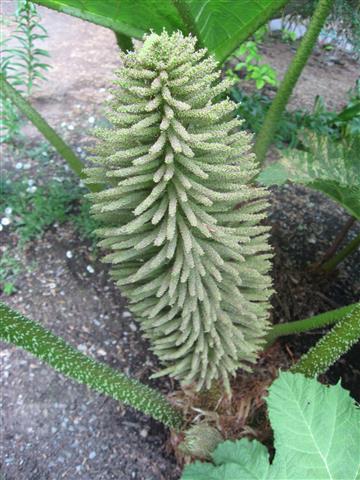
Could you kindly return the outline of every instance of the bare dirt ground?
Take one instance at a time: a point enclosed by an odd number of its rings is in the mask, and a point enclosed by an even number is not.
[[[345,106],[347,98],[347,92],[355,86],[355,82],[359,77],[359,64],[346,54],[342,54],[341,51],[332,51],[326,52],[318,45],[314,50],[296,85],[288,107],[290,109],[301,108],[312,110],[316,95],[322,96],[327,107],[332,110],[340,110]],[[265,44],[260,48],[263,55],[264,62],[274,67],[278,73],[279,81],[283,78],[288,65],[297,48],[297,44],[293,45],[289,45],[273,38],[273,41]]]
[[[180,478],[180,471],[172,455],[166,449],[167,432],[158,424],[55,373],[27,354],[4,344],[1,350],[1,472],[4,480],[126,480],[168,480]],[[103,265],[96,260],[86,244],[78,239],[70,225],[50,229],[43,239],[32,243],[25,252],[22,259],[25,268],[17,283],[18,292],[10,297],[1,296],[1,300],[41,323],[86,353],[145,382],[158,366],[126,308],[120,293],[112,284]],[[335,277],[327,279],[319,278],[305,272],[304,267],[322,254],[347,218],[343,210],[319,194],[297,187],[284,187],[273,191],[271,197],[272,205],[269,221],[273,228],[272,242],[276,253],[273,274],[277,293],[273,299],[273,318],[275,322],[293,320],[353,302],[360,298],[360,252],[354,254],[343,263]],[[40,8],[44,26],[48,29],[50,37],[45,46],[50,52],[52,68],[48,75],[48,80],[33,97],[32,102],[53,127],[64,135],[75,149],[82,148],[91,142],[87,130],[101,120],[103,104],[108,96],[106,89],[113,78],[113,70],[119,66],[116,42],[112,32],[79,20]],[[294,106],[311,107],[316,94],[323,95],[328,106],[339,109],[343,107],[347,92],[354,84],[359,68],[348,59],[341,59],[344,65],[326,63],[328,59],[314,55],[299,82],[292,101]],[[335,381],[340,377],[356,398],[360,399],[359,347],[355,348],[332,369],[329,378]],[[266,57],[282,74],[293,53],[291,47],[275,41],[267,50]],[[317,338],[319,334],[306,336],[306,340],[287,339],[282,342],[290,363]],[[152,383],[168,393],[175,387],[167,380]],[[39,133],[27,125],[26,131],[35,142],[40,139]],[[13,159],[4,154],[4,169],[13,169]],[[39,163],[32,161],[30,173],[36,175]],[[4,2],[5,13],[11,11],[12,2]],[[357,226],[348,236],[347,241],[359,230]],[[9,241],[9,237],[4,234],[1,243]],[[66,254],[69,250],[74,254],[70,260]]]

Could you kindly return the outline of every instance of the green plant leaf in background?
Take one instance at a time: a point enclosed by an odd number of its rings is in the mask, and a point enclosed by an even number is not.
[[[169,31],[173,31],[184,27],[175,7],[174,7],[170,0],[105,0],[36,0],[34,3],[77,17],[108,28],[131,37],[140,38],[151,29],[157,32],[161,32],[163,28]]]
[[[150,30],[160,33],[165,28],[169,33],[179,29],[188,34],[177,8],[177,4],[182,4],[189,14],[203,43],[220,61],[224,61],[229,54],[243,41],[256,31],[259,27],[273,16],[275,12],[285,5],[289,0],[243,0],[239,1],[229,0],[135,0],[80,0],[36,0],[35,3],[110,28],[115,31],[136,38],[140,38]]]
[[[264,169],[258,177],[258,182],[266,186],[282,184],[289,180],[295,183],[302,184],[326,194],[346,209],[351,215],[360,221],[360,135],[354,137],[349,140],[344,140],[340,143],[331,141],[330,137],[320,136],[309,132],[304,138],[304,150],[289,149],[283,152],[281,160]]]
[[[275,456],[271,465],[269,461],[269,455],[265,446],[255,440],[242,439],[236,442],[228,441],[221,443],[212,454],[213,464],[196,462],[186,467],[181,480],[318,480],[358,480],[360,476],[360,410],[346,391],[338,384],[329,388],[312,379],[306,378],[302,375],[285,372],[270,387],[267,400],[269,415],[275,438]]]
[[[189,7],[191,14],[195,21],[200,36],[205,46],[216,56],[219,61],[223,61],[245,40],[274,15],[274,13],[286,4],[289,0],[236,0],[185,0]]]

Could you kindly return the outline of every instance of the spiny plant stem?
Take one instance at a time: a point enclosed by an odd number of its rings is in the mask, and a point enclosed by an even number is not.
[[[360,245],[360,232],[355,238],[336,255],[326,262],[321,266],[322,271],[329,273],[341,262],[349,255],[355,251]]]
[[[272,142],[279,125],[281,116],[286,106],[301,73],[306,64],[311,53],[316,43],[319,34],[332,7],[334,0],[319,0],[318,4],[310,21],[307,31],[302,40],[299,47],[290,64],[283,79],[273,102],[267,113],[263,124],[256,140],[255,147],[255,153],[260,164],[264,162],[268,148]]]
[[[280,337],[304,332],[324,327],[333,324],[337,322],[354,309],[359,304],[355,303],[347,306],[317,315],[302,320],[284,323],[282,324],[274,325],[266,337],[266,343],[264,347],[264,350],[269,347]]]
[[[120,373],[102,363],[98,362],[83,354],[65,342],[61,337],[57,337],[37,323],[21,315],[4,304],[0,302],[0,339],[15,345],[27,351],[42,360],[57,371],[80,383],[85,384],[95,391],[105,394],[134,408],[173,428],[179,428],[182,423],[182,416],[166,399],[160,392],[147,386]]]
[[[294,373],[301,373],[309,377],[315,377],[324,372],[341,356],[347,352],[360,338],[360,302],[355,307],[336,324],[330,332],[320,339],[314,347],[309,350],[306,354],[302,356],[299,362],[290,369]]]
[[[44,136],[51,144],[55,149],[66,161],[72,170],[81,178],[83,178],[82,169],[83,171],[84,166],[80,159],[75,154],[72,150],[38,112],[32,107],[28,101],[23,98],[14,87],[13,88],[2,73],[0,74],[0,89],[5,96],[10,99],[13,103],[34,125]],[[89,190],[96,192],[100,190],[100,186],[92,184],[94,185],[89,185]]]
[[[323,257],[317,264],[317,265],[313,267],[316,268],[320,266],[329,260],[333,257],[337,249],[343,241],[345,238],[347,234],[356,221],[356,217],[350,217],[336,237],[333,243],[323,256]]]

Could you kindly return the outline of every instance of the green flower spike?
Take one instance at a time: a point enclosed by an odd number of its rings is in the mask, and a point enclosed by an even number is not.
[[[254,187],[250,182],[257,173],[254,156],[250,151],[250,136],[238,129],[241,122],[233,116],[234,103],[227,99],[218,100],[228,87],[227,81],[221,81],[216,62],[204,49],[195,51],[196,38],[176,33],[170,35],[165,32],[146,36],[142,47],[122,56],[123,66],[118,73],[117,88],[108,118],[115,128],[96,130],[100,140],[94,160],[98,167],[86,169],[89,183],[102,183],[106,187],[101,193],[88,194],[94,203],[91,211],[103,222],[104,227],[98,231],[101,246],[112,251],[104,259],[113,265],[112,275],[129,301],[131,310],[151,344],[152,349],[166,367],[161,373],[176,377],[184,384],[194,383],[198,389],[210,387],[213,380],[221,379],[229,392],[229,376],[240,367],[249,368],[249,362],[254,362],[268,326],[268,300],[271,293],[271,281],[268,275],[271,255],[268,239],[268,227],[258,224],[265,216],[267,189]]]

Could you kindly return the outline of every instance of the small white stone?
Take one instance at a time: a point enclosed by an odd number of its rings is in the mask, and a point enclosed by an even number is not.
[[[4,226],[8,226],[11,222],[10,218],[6,217],[3,217],[1,220],[1,224]]]
[[[146,438],[148,435],[148,431],[146,429],[142,429],[140,432],[140,436],[143,438]]]
[[[72,251],[68,250],[66,253],[66,257],[70,259],[74,256],[73,255]]]
[[[21,162],[17,162],[15,166],[16,169],[19,170],[23,168],[23,163]]]
[[[91,116],[90,116],[88,120],[88,121],[90,124],[94,124],[95,122],[95,117]]]
[[[87,265],[86,269],[89,273],[93,274],[95,272],[94,268],[90,265]]]
[[[76,148],[77,152],[80,152],[78,153],[82,152],[82,148],[81,147],[78,147]]]
[[[137,327],[132,321],[129,326],[130,328],[133,332],[137,331]]]
[[[3,229],[3,226],[0,222],[0,233]]]
[[[28,193],[35,193],[37,189],[37,187],[35,186],[30,186],[32,187],[28,187],[27,190]]]
[[[31,168],[31,164],[30,163],[26,163],[23,168],[26,170],[30,169]]]
[[[79,344],[77,347],[77,349],[81,352],[86,352],[87,350],[87,348],[85,344]]]
[[[33,186],[35,183],[36,182],[32,179],[31,179],[29,180],[28,181],[28,186]]]
[[[94,451],[90,452],[89,457],[90,460],[94,459],[96,457],[96,453],[97,452]]]
[[[125,310],[122,315],[123,318],[131,318],[132,316],[130,312],[126,310]]]
[[[6,216],[10,216],[12,213],[12,209],[11,207],[7,207],[6,206],[5,211]]]
[[[98,355],[102,356],[106,356],[106,351],[102,349],[98,349],[97,351]]]
[[[74,126],[71,124],[69,125],[68,126],[68,130],[72,130],[70,131],[74,130]]]
[[[62,122],[61,125],[61,127],[65,127],[66,126],[66,122]]]

